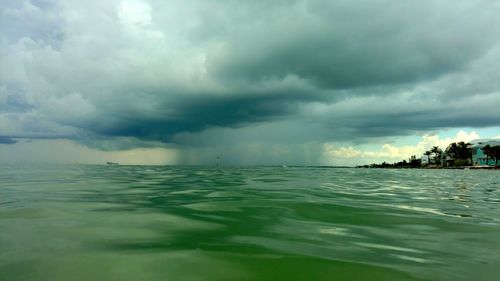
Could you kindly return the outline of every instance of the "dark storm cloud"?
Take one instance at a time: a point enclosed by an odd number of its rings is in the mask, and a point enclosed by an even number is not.
[[[184,97],[180,96],[175,101],[158,102],[155,109],[155,113],[143,112],[131,115],[129,110],[110,109],[115,115],[110,118],[110,116],[103,116],[93,120],[91,124],[83,124],[82,126],[89,127],[103,135],[118,136],[133,136],[146,139],[168,141],[172,141],[171,137],[181,132],[199,132],[210,127],[225,127],[236,128],[259,122],[272,122],[296,113],[299,104],[305,102],[325,99],[322,95],[291,90],[287,92],[264,93],[266,94],[252,93],[226,94],[222,96],[213,94],[207,94]],[[105,118],[114,120],[109,123],[100,121]]]
[[[273,10],[264,12],[264,16],[249,20],[248,24],[255,27],[249,31],[247,26],[241,25],[219,35],[227,40],[223,48],[209,57],[209,67],[221,79],[230,83],[235,80],[248,80],[252,82],[273,78],[280,78],[293,74],[315,82],[319,87],[334,88],[352,88],[371,85],[404,83],[436,78],[440,75],[459,69],[491,47],[499,31],[493,28],[491,36],[485,37],[480,31],[491,27],[491,21],[474,18],[474,14],[490,5],[467,4],[461,3],[454,7],[433,1],[406,2],[392,1],[306,1],[299,13],[297,4],[280,6],[277,11]],[[224,31],[221,25],[228,24],[223,20],[220,25],[206,24],[201,25]]]
[[[305,115],[312,114],[310,119],[317,120],[324,125],[324,130],[330,132],[328,138],[339,140],[350,140],[354,142],[366,142],[373,138],[396,136],[414,135],[420,132],[450,128],[459,128],[470,127],[475,128],[494,127],[500,125],[500,116],[497,112],[497,105],[500,101],[499,93],[493,93],[468,97],[457,97],[453,100],[442,101],[441,96],[434,93],[421,93],[417,91],[412,93],[402,93],[398,92],[384,96],[358,97],[335,103],[319,106],[321,108],[307,107]]]
[[[230,140],[243,140],[238,134],[254,141],[295,143],[309,141],[353,140],[358,141],[381,136],[398,136],[443,128],[500,126],[500,113],[493,105],[500,104],[500,67],[495,62],[500,61],[500,4],[495,1],[269,1],[176,1],[117,0],[112,1],[25,1],[18,3],[1,1],[2,23],[0,93],[0,133],[5,136],[49,138],[61,135],[104,150],[147,145],[142,140],[194,145],[209,145],[209,141],[195,139],[210,136],[211,142],[221,142],[210,133],[219,130]],[[108,139],[121,138],[120,144],[110,145]]]

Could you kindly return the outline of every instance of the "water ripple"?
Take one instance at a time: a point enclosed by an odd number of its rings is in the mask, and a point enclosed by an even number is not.
[[[352,275],[359,271],[367,273],[357,280],[371,280],[370,276],[380,276],[380,280],[471,280],[479,270],[486,280],[494,280],[500,260],[500,186],[498,171],[336,169],[263,167],[234,168],[192,167],[89,166],[66,166],[4,167],[0,171],[0,280],[23,280],[19,272],[40,272],[35,280],[63,280],[72,275],[54,269],[68,264],[55,257],[63,257],[86,266],[97,268],[96,272],[111,279],[128,280],[125,274],[103,272],[96,264],[106,262],[127,265],[132,271],[135,265],[154,264],[153,257],[170,261],[171,266],[161,263],[165,269],[153,268],[145,280],[155,280],[167,273],[179,280],[305,280],[289,273],[294,264],[310,275],[317,271]],[[53,277],[35,264],[42,264],[58,273]],[[172,262],[172,257],[189,256],[189,260]],[[189,265],[201,268],[200,274],[189,272]],[[318,275],[315,280],[331,280],[331,275]],[[230,266],[233,271],[223,271],[224,266]]]

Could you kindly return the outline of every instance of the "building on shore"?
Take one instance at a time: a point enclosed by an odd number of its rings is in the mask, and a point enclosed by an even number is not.
[[[430,164],[430,156],[428,155],[422,155],[421,158],[421,166],[426,166]]]
[[[475,166],[493,166],[496,164],[494,158],[490,157],[484,153],[483,148],[488,145],[491,147],[496,146],[500,146],[500,140],[482,139],[478,139],[470,142],[472,145],[472,164]]]
[[[421,166],[436,165],[439,160],[439,159],[438,155],[434,153],[430,153],[429,155],[425,155],[425,154],[421,156]]]
[[[444,152],[441,156],[441,162],[443,166],[444,167],[448,167],[453,166],[454,162],[455,162],[456,158],[455,154],[450,152]]]

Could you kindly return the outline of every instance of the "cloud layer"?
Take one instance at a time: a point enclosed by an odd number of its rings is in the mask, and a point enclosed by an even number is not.
[[[365,144],[377,138],[402,136],[449,128],[500,126],[500,41],[500,3],[485,0],[465,1],[324,1],[320,0],[300,1],[149,1],[141,0],[101,1],[1,0],[0,8],[0,144],[14,143],[16,138],[65,138],[105,150],[149,146],[144,142],[175,144],[182,148],[215,146],[223,143],[284,144],[293,145],[342,141]]]

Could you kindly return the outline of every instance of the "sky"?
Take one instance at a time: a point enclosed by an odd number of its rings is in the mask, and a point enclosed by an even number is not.
[[[223,163],[234,165],[349,165],[397,161],[421,154],[434,145],[444,148],[452,141],[468,141],[478,138],[500,138],[500,2],[487,0],[424,0],[420,1],[398,0],[312,0],[306,1],[154,0],[0,0],[0,163],[20,162],[97,163],[112,161],[128,164],[213,164],[218,155]]]

